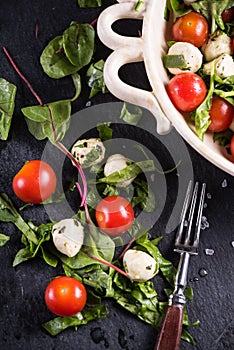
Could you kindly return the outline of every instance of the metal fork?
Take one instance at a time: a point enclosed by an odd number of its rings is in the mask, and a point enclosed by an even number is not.
[[[186,216],[189,206],[192,188],[192,182],[190,181],[186,194],[181,214],[180,221],[175,241],[175,248],[173,250],[180,253],[180,260],[175,280],[175,290],[169,298],[168,308],[160,331],[158,337],[156,345],[154,350],[178,350],[181,336],[183,319],[183,310],[186,302],[184,292],[187,282],[187,274],[190,255],[198,255],[198,248],[201,225],[202,214],[204,203],[206,185],[204,182],[202,185],[200,197],[198,205],[197,204],[198,192],[199,188],[199,184],[197,181],[194,187],[189,212],[187,222],[186,221]],[[195,221],[194,218],[195,210],[197,210],[197,215]]]

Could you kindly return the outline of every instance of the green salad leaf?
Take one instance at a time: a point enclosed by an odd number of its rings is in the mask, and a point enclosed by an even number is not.
[[[201,13],[211,24],[211,34],[213,34],[217,28],[218,27],[223,30],[225,29],[225,25],[222,19],[221,15],[223,11],[230,8],[234,5],[234,1],[232,0],[202,0],[200,1],[196,1],[191,3],[192,8],[197,12]]]
[[[107,122],[103,123],[97,124],[96,128],[97,128],[99,134],[99,138],[104,142],[104,141],[111,140],[112,138],[113,131],[111,127],[110,128],[111,123],[110,122]]]
[[[0,221],[5,222],[11,222],[22,232],[24,237],[30,242],[34,244],[38,244],[38,240],[36,235],[32,229],[30,227],[23,219],[19,213],[18,213],[9,197],[4,193],[0,193]]]
[[[112,185],[115,185],[124,181],[126,181],[142,173],[150,172],[155,170],[155,166],[153,161],[151,160],[146,160],[138,162],[129,164],[123,169],[117,172],[115,172],[109,175],[104,177],[97,180],[97,183],[104,183]]]
[[[0,247],[3,247],[10,239],[10,237],[6,235],[0,233]]]
[[[45,47],[42,53],[40,58],[40,62],[44,71],[49,77],[58,79],[73,74],[77,72],[77,68],[73,65],[71,64],[64,51],[63,46],[63,36],[57,36]]]
[[[13,114],[15,105],[16,86],[10,83],[4,79],[0,77],[0,139],[3,140],[7,140],[11,124]]]
[[[34,137],[39,140],[42,140],[47,138],[53,143],[62,139],[68,129],[70,124],[71,108],[71,100],[61,100],[44,105],[40,106],[33,106],[22,108],[22,112],[26,118],[27,125],[29,130]],[[53,117],[53,123],[51,122]]]
[[[102,5],[102,0],[78,0],[78,5],[82,8],[86,8],[101,7]]]
[[[124,103],[121,111],[120,118],[120,119],[124,120],[127,123],[131,125],[135,125],[136,126],[139,122],[141,118],[142,114],[142,112],[141,108],[135,105],[125,102]]]
[[[108,90],[106,86],[104,81],[103,74],[104,64],[105,64],[104,60],[99,60],[98,62],[94,63],[92,63],[88,69],[86,74],[88,86],[92,88],[91,89],[89,97],[90,98],[94,97],[98,92],[102,92],[103,94],[108,93]]]
[[[64,31],[63,35],[58,36],[53,39],[45,48],[42,53],[40,58],[40,62],[44,71],[49,77],[58,79],[66,76],[71,75],[77,72],[83,67],[89,63],[93,55],[94,49],[94,43],[95,33],[93,27],[89,24],[80,24],[73,21],[68,28]]]
[[[72,65],[76,67],[78,71],[85,66],[90,62],[93,55],[94,49],[94,39],[95,33],[93,28],[89,23],[80,24],[75,22],[71,22],[70,26],[64,31],[63,36],[63,46],[65,54],[68,59]]]
[[[57,317],[52,320],[47,322],[43,324],[43,326],[46,330],[48,332],[53,336],[57,335],[66,329],[70,327],[74,327],[77,329],[79,326],[84,325],[91,321],[102,318],[106,317],[108,313],[107,307],[105,305],[101,305],[92,308],[86,309],[81,312],[77,313],[75,316],[69,317]]]

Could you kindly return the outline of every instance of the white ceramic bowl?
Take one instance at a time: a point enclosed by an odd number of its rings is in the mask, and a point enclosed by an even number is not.
[[[213,142],[213,137],[212,133],[207,132],[203,142],[198,138],[185,115],[182,115],[174,106],[168,97],[165,87],[169,80],[167,73],[162,62],[162,56],[167,50],[166,42],[170,32],[170,24],[164,20],[164,12],[166,4],[166,0],[145,0],[141,6],[139,12],[135,11],[136,0],[119,0],[118,4],[109,7],[101,13],[97,26],[98,34],[103,43],[114,51],[107,59],[104,69],[104,76],[105,82],[110,92],[121,100],[141,106],[150,110],[155,117],[157,122],[157,132],[162,135],[168,133],[173,126],[187,142],[204,157],[221,169],[229,174],[234,175],[234,164],[224,148]],[[125,83],[119,78],[119,69],[126,63],[144,61],[147,75],[152,88],[152,92],[136,88]],[[126,37],[113,32],[112,25],[115,21],[124,18],[143,19],[142,37]]]

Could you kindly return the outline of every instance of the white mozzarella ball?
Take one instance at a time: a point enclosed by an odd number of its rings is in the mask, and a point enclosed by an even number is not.
[[[86,139],[78,140],[73,146],[71,152],[72,154],[80,165],[84,168],[91,167],[91,166],[99,163],[104,159],[105,153],[105,148],[100,138],[90,138],[90,139]]]
[[[215,69],[215,72],[219,77],[224,78],[234,75],[234,62],[232,56],[231,56],[228,54],[223,54],[214,60],[205,64],[204,66],[204,70],[205,74],[210,75],[211,73],[211,67],[214,62]]]
[[[80,222],[78,220],[74,219],[64,219],[60,221],[53,225],[52,232],[52,236],[54,244],[57,249],[57,250],[66,255],[69,257],[73,257],[74,256],[78,253],[80,249],[83,244],[84,238],[84,229]]]
[[[104,175],[107,176],[108,176],[116,172],[120,172],[122,170],[127,167],[128,164],[127,164],[130,160],[124,156],[120,154],[116,154],[112,155],[108,158],[104,167]],[[117,187],[125,187],[131,184],[135,177],[131,177],[131,178],[125,181],[121,182],[117,184]]]
[[[201,52],[197,47],[190,43],[184,42],[177,42],[174,44],[169,48],[168,55],[183,55],[187,66],[186,67],[185,69],[173,68],[168,68],[168,69],[171,73],[175,75],[178,74],[185,72],[192,72],[194,73],[199,70],[202,64],[203,58],[203,56]]]
[[[151,279],[156,275],[157,271],[157,266],[156,262],[154,258],[148,254],[142,251],[129,249],[124,255],[123,260],[124,267],[126,272],[131,280],[134,281],[146,281]]]
[[[231,55],[232,53],[231,43],[232,39],[226,34],[222,32],[220,33],[219,31],[214,33],[202,47],[201,49],[207,62],[211,61],[224,53]]]

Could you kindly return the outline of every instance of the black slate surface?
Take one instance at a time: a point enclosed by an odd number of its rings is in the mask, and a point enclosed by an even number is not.
[[[174,173],[165,176],[165,182],[167,187],[165,207],[151,231],[153,237],[163,234],[165,237],[160,246],[166,258],[170,258],[176,265],[178,257],[172,250],[174,232],[165,232],[173,205],[178,194],[178,184],[184,184],[192,172],[196,180],[207,182],[208,188],[207,206],[204,213],[209,223],[209,228],[203,231],[198,258],[192,258],[189,271],[189,283],[194,289],[194,300],[187,305],[191,321],[200,320],[200,325],[190,329],[197,343],[194,347],[186,343],[181,343],[181,350],[230,350],[234,348],[233,295],[233,255],[234,249],[231,243],[234,239],[233,177],[223,172],[204,159],[188,145],[181,151],[181,138],[174,132],[166,137],[177,159],[182,159],[182,166],[178,169],[179,177]],[[0,231],[10,235],[11,239],[7,245],[0,249],[0,350],[73,349],[109,349],[113,350],[128,349],[150,350],[154,348],[156,333],[152,327],[145,324],[112,302],[107,302],[110,312],[106,319],[99,320],[82,327],[78,331],[68,330],[53,339],[42,329],[41,324],[53,317],[44,304],[43,297],[44,290],[49,280],[60,273],[60,269],[54,269],[47,266],[38,258],[15,268],[11,267],[13,259],[20,246],[20,234],[12,225],[0,223]],[[43,72],[39,62],[39,57],[46,44],[57,35],[61,34],[72,20],[89,23],[95,19],[102,9],[79,9],[76,0],[71,1],[51,0],[47,1],[3,0],[0,5],[0,47],[6,46],[22,71],[45,102],[72,97],[74,90],[70,78],[55,80],[48,78]],[[1,49],[0,54],[0,76],[17,85],[16,108],[8,141],[0,141],[0,191],[8,193],[17,207],[23,205],[14,195],[11,188],[11,181],[26,160],[41,158],[46,142],[38,142],[29,133],[19,108],[37,103],[26,86],[15,72]],[[154,133],[154,119],[147,112],[145,118],[138,128],[120,125],[115,125],[115,138],[135,139],[151,151],[164,169],[168,169],[172,164],[170,151],[164,149],[165,142]],[[140,87],[150,88],[141,64],[136,64],[123,69],[122,73],[124,79]],[[31,219],[37,224],[46,221],[47,215],[43,207],[36,206],[25,209],[22,215],[27,220]],[[131,20],[123,25],[117,23],[115,27],[118,32],[136,35],[141,24]],[[73,104],[73,113],[85,108],[90,93],[84,82],[81,97]],[[91,100],[93,105],[118,101],[114,96],[99,94]],[[106,58],[110,51],[97,40],[95,59]],[[155,183],[156,193],[162,193],[158,189],[161,179],[157,174]],[[200,268],[205,268],[208,273],[206,277],[200,277],[198,273]],[[207,248],[214,249],[214,255],[209,256],[204,253]],[[116,121],[116,116],[112,115],[109,108],[108,120]],[[187,165],[184,158],[187,151],[189,156],[189,161]],[[57,155],[56,151],[51,156],[52,161],[56,160]],[[115,1],[103,1],[107,7]],[[38,24],[38,38],[34,35]],[[84,81],[85,68],[81,74]],[[154,217],[146,218],[151,223]]]

